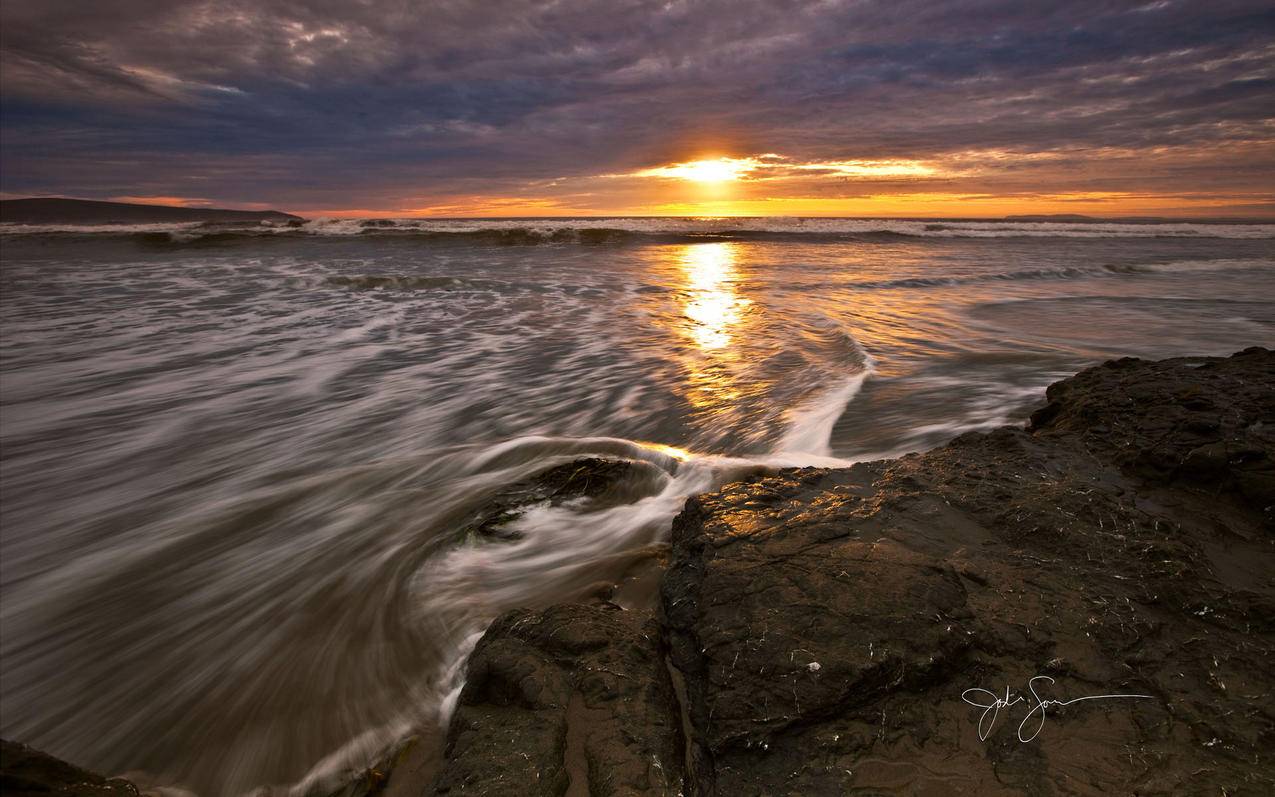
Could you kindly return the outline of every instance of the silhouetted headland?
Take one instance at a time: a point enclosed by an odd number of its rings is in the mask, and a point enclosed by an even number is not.
[[[210,208],[193,208],[61,198],[29,198],[0,201],[0,222],[23,224],[81,224],[86,225],[200,222],[219,222],[302,221],[300,217],[279,211],[251,211]]]

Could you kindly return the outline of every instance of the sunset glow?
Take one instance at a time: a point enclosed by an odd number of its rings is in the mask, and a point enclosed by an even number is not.
[[[229,16],[203,0],[92,15],[63,12],[65,0],[5,4],[1,78],[6,104],[0,151],[1,196],[131,197],[187,207],[277,208],[309,216],[613,216],[669,214],[998,216],[1007,214],[1275,218],[1275,144],[1269,11],[1250,0],[1220,6],[1198,2],[1064,6],[1048,15],[1010,4],[919,4],[907,13],[878,2],[769,4],[633,4],[608,9],[575,1],[523,8],[498,27],[481,5],[465,3],[425,24],[375,1],[318,7],[270,2],[237,5]]]
[[[709,183],[735,181],[757,168],[757,161],[753,159],[737,159],[724,157],[710,160],[700,160],[649,169],[636,172],[633,176],[683,180]]]
[[[551,0],[179,0],[0,0],[0,782],[27,793],[204,796],[651,794],[1275,793],[1269,710],[1275,551],[1271,544],[1275,311],[1275,7],[1270,0]]]

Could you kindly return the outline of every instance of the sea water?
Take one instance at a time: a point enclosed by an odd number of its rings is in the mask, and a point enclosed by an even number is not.
[[[5,226],[0,232],[0,533],[0,732],[99,771],[140,773],[202,795],[242,794],[258,787],[304,785],[343,765],[358,764],[412,727],[442,724],[463,680],[465,657],[488,622],[504,610],[575,598],[600,580],[623,584],[644,579],[686,497],[767,467],[835,465],[929,449],[963,432],[1022,422],[1051,382],[1109,358],[1221,355],[1252,345],[1275,345],[1275,225],[916,221],[834,219],[318,220],[301,226],[171,225],[99,228]],[[538,471],[586,455],[644,462],[620,505],[535,506],[517,521],[517,541],[468,540],[457,532],[491,494]],[[650,589],[627,592],[632,605],[650,605]]]

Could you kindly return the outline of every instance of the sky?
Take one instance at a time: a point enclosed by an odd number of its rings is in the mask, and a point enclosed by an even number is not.
[[[482,216],[622,215],[979,216],[1051,214],[1275,217],[1275,6],[1267,0],[1116,2],[1021,0],[704,0],[696,3],[619,0],[434,0],[266,0],[207,2],[135,0],[1,0],[0,5],[0,197],[52,195],[204,206],[282,209],[309,215]]]

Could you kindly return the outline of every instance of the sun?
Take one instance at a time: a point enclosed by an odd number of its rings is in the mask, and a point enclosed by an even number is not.
[[[699,182],[724,182],[737,180],[743,170],[740,165],[726,158],[722,158],[714,160],[703,160],[689,162],[681,165],[682,179]]]
[[[751,158],[739,158],[719,157],[721,158],[689,161],[641,171],[635,176],[675,179],[705,183],[719,183],[735,181],[757,168],[756,160]]]

